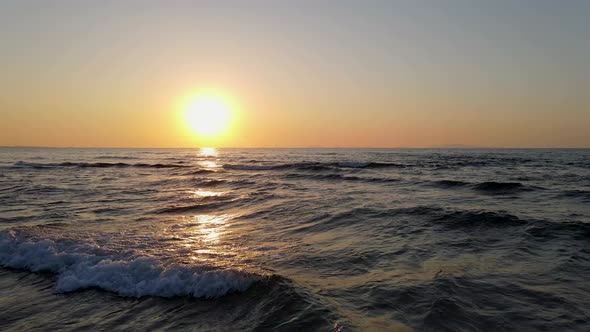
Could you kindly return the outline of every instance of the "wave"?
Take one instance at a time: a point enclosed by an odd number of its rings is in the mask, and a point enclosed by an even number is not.
[[[110,155],[107,155],[103,156],[98,156],[93,159],[111,159],[128,160],[132,160],[137,159],[136,157],[128,156],[122,156]]]
[[[384,162],[370,162],[364,167],[360,167],[363,168],[404,168],[411,167],[411,165],[400,164],[396,163]]]
[[[399,182],[399,179],[390,178],[368,177],[363,177],[346,175],[336,174],[307,174],[295,173],[285,174],[284,178],[289,179],[305,179],[316,180],[339,181],[355,181],[371,183],[384,183]]]
[[[368,283],[347,290],[348,296],[357,300],[366,316],[377,316],[385,312],[403,312],[406,323],[418,331],[496,331],[519,330],[534,331],[543,330],[558,331],[556,330],[587,331],[584,307],[579,304],[576,298],[564,296],[560,293],[551,291],[551,287],[530,287],[527,279],[519,275],[509,275],[501,273],[472,276],[468,274],[458,275],[446,270],[446,266],[441,266],[441,270],[430,278],[409,283],[400,283],[392,287],[386,284]],[[509,312],[513,310],[519,313],[498,318],[489,312]],[[390,330],[401,331],[412,330],[398,328]],[[548,320],[547,315],[558,318]],[[375,330],[384,330],[382,327]]]
[[[157,210],[155,213],[160,214],[170,214],[190,212],[195,212],[199,211],[200,212],[213,210],[218,209],[223,207],[227,207],[227,205],[235,202],[236,200],[231,201],[217,202],[212,203],[196,204],[182,206],[173,206]]]
[[[179,168],[190,167],[190,166],[178,164],[166,164],[156,163],[158,164],[138,163],[133,164],[127,163],[112,163],[100,162],[96,163],[78,162],[47,163],[32,163],[19,161],[14,164],[15,167],[22,167],[42,169],[45,168],[70,167],[89,168],[122,168],[126,167],[149,168]]]
[[[529,186],[525,185],[519,182],[498,182],[490,181],[478,183],[472,183],[456,180],[441,180],[433,182],[434,186],[445,189],[460,188],[464,188],[468,187],[476,191],[491,194],[499,194],[514,193],[526,191],[530,191],[543,189],[545,189],[541,187]]]
[[[463,187],[469,185],[469,183],[461,181],[453,180],[442,180],[434,182],[434,185],[441,188],[448,188]]]
[[[577,240],[587,241],[590,237],[590,223],[578,222],[573,222],[536,222],[527,227],[526,231],[530,236],[543,241],[553,240],[563,241],[564,238],[571,236]]]
[[[564,192],[564,196],[569,197],[576,198],[580,198],[588,200],[590,200],[590,191],[586,190],[572,190]]]
[[[254,165],[232,164],[226,164],[222,166],[224,169],[235,170],[249,170],[253,171],[266,170],[280,169],[294,167],[294,165],[290,164],[267,165]]]
[[[473,189],[479,191],[489,193],[513,193],[523,191],[531,191],[533,188],[526,186],[519,182],[495,182],[491,181],[489,182],[485,182],[479,183],[473,186]]]
[[[197,186],[204,187],[215,187],[219,186],[228,185],[237,188],[245,187],[249,187],[257,184],[256,182],[245,179],[234,180],[212,179],[208,179],[198,178],[200,179],[195,179],[192,183]]]
[[[211,170],[207,169],[200,169],[198,170],[189,172],[184,175],[200,175],[207,174],[218,173],[218,171]]]
[[[335,163],[327,163],[329,165],[341,168],[404,168],[409,166],[407,165],[399,164],[395,163],[387,162],[339,162]]]
[[[151,296],[168,297],[187,296],[199,298],[217,298],[233,292],[243,292],[257,281],[262,280],[262,276],[235,269],[219,269],[205,266],[166,264],[156,258],[131,252],[120,253],[88,244],[78,244],[67,241],[62,243],[48,239],[36,240],[21,236],[16,231],[12,230],[0,233],[0,266],[35,272],[50,272],[57,275],[56,291],[61,292],[70,292],[90,288],[98,288],[116,293],[123,296],[134,297]]]
[[[338,167],[347,168],[364,168],[368,167],[370,163],[362,162],[340,162],[332,164]]]
[[[432,206],[417,206],[413,207],[391,208],[374,208],[362,207],[354,208],[341,212],[333,214],[326,213],[312,218],[293,228],[291,231],[295,233],[306,232],[321,232],[343,227],[350,226],[361,223],[368,224],[373,221],[380,223],[385,219],[392,220],[396,217],[407,215],[412,215],[421,218],[440,215],[444,210],[440,208]]]
[[[390,168],[388,167],[397,168],[404,168],[408,166],[396,163],[374,162],[329,162],[325,163],[315,162],[307,162],[305,163],[296,163],[274,164],[260,164],[256,165],[248,164],[228,164],[222,165],[224,169],[233,170],[258,171],[292,169],[317,171],[326,170],[331,170],[341,168]]]
[[[486,227],[501,227],[520,226],[528,223],[529,221],[521,219],[516,216],[502,212],[495,212],[480,210],[460,210],[456,211],[452,211],[446,212],[432,219],[434,223],[442,222],[446,225],[453,228]]]
[[[256,165],[248,164],[227,164],[223,165],[223,169],[233,170],[256,171],[276,170],[293,169],[316,171],[330,170],[334,169],[334,164],[329,164],[313,162],[307,163],[297,163],[275,164],[260,164]]]
[[[484,228],[496,228],[519,227],[525,232],[530,235],[548,240],[562,236],[571,236],[576,239],[586,239],[590,238],[590,223],[565,221],[556,222],[540,219],[526,219],[501,211],[496,212],[481,210],[457,210],[455,211],[447,211],[430,220],[434,222],[443,222],[447,227],[467,229],[471,227]]]
[[[321,232],[330,230],[336,228],[349,227],[355,227],[360,223],[367,224],[374,220],[380,222],[385,219],[391,220],[398,227],[397,220],[400,218],[405,221],[408,219],[403,216],[412,216],[417,221],[425,223],[430,226],[433,225],[439,225],[449,229],[459,228],[464,230],[468,230],[474,227],[479,229],[484,228],[500,228],[525,225],[532,221],[522,219],[516,216],[502,212],[496,212],[481,210],[450,210],[441,208],[434,206],[417,206],[413,207],[393,208],[385,208],[381,209],[373,208],[355,208],[336,214],[324,214],[313,218],[290,230],[295,233],[306,232]],[[374,227],[389,227],[388,224],[379,224]]]
[[[43,185],[20,185],[12,187],[6,190],[6,194],[10,193],[11,194],[17,193],[22,194],[30,194],[35,195],[46,194],[50,195],[55,194],[62,194],[66,192],[76,192],[81,193],[82,191],[78,189],[70,188],[58,184],[56,185]]]
[[[259,171],[289,169],[293,169],[317,171],[324,170],[332,170],[335,168],[363,168],[394,167],[384,163],[295,163],[293,164],[269,164],[256,165],[240,164],[227,164],[223,165],[223,169],[230,170]],[[85,162],[40,163],[35,163],[19,161],[12,166],[22,168],[34,168],[39,169],[65,167],[94,168],[123,168],[127,167],[146,168],[187,168],[192,166],[179,162],[173,164],[155,163],[157,164],[141,163],[130,163],[118,162],[114,163],[106,162],[97,162],[93,163]],[[213,173],[218,171],[201,169],[188,174],[194,174]]]

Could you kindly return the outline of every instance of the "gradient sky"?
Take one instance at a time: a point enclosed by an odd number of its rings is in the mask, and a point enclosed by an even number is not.
[[[104,147],[188,147],[209,145],[235,147],[426,147],[456,144],[496,147],[590,147],[590,1],[507,0],[355,1],[8,1],[0,1],[0,145]],[[178,100],[200,89],[212,89],[230,97],[237,106],[238,119],[229,134],[205,142],[186,131],[178,116]]]

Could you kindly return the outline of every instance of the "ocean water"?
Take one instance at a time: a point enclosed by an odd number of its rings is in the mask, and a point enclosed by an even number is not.
[[[230,331],[284,330],[289,331],[590,331],[590,150],[418,150],[356,149],[65,149],[0,148],[0,331],[159,330]]]

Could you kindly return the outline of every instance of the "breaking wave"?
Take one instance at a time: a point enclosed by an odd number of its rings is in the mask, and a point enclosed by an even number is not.
[[[57,275],[56,291],[61,292],[70,292],[90,288],[98,288],[116,293],[123,296],[134,297],[150,296],[169,297],[186,296],[200,298],[216,298],[234,292],[244,291],[254,283],[262,279],[262,276],[234,269],[220,269],[204,266],[166,264],[156,258],[131,252],[119,253],[88,244],[80,244],[43,239],[36,240],[21,237],[15,230],[0,233],[0,266],[35,272],[50,272]]]

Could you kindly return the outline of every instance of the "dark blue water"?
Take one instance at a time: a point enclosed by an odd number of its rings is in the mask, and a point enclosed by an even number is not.
[[[81,149],[32,149],[2,148],[0,156],[0,330],[194,330],[205,331],[272,330],[509,331],[590,331],[590,150],[419,150],[237,149],[233,150]]]

